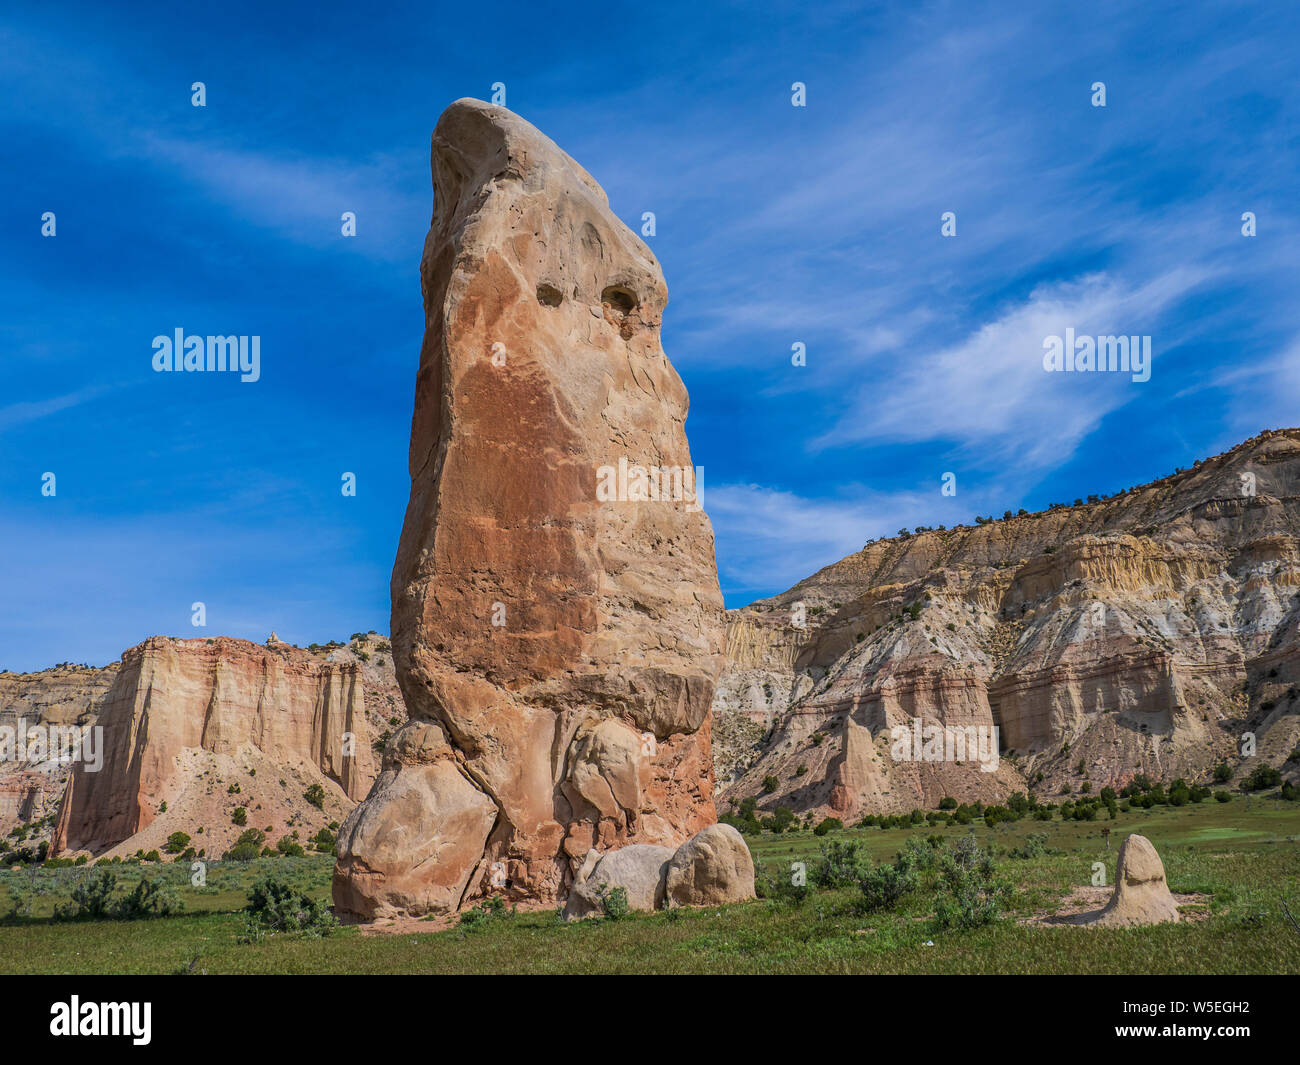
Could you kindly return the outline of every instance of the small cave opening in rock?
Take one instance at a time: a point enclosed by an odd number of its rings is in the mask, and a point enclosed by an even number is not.
[[[556,287],[548,283],[543,282],[538,284],[536,292],[538,302],[544,306],[553,307],[560,306],[564,298],[562,292]]]
[[[610,306],[618,315],[626,317],[637,307],[638,302],[634,293],[625,286],[615,285],[606,287],[601,294],[602,304]]]

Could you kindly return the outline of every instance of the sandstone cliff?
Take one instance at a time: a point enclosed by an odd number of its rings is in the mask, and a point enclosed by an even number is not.
[[[874,542],[777,596],[728,613],[728,658],[714,705],[718,734],[763,737],[725,749],[719,771],[727,801],[758,795],[761,806],[846,816],[934,807],[943,796],[991,802],[1031,787],[1041,795],[1123,784],[1141,771],[1154,779],[1203,778],[1223,758],[1236,766],[1240,736],[1256,734],[1260,758],[1294,776],[1300,763],[1286,761],[1300,734],[1300,429],[1264,433],[1191,469],[1092,503]],[[972,760],[900,760],[891,754],[891,728],[919,721],[928,726],[999,728],[1002,755],[990,773]]]
[[[13,730],[15,738],[19,730],[59,728],[77,730],[79,734],[95,722],[116,675],[117,663],[103,668],[65,664],[31,674],[0,673],[0,730]],[[32,847],[50,838],[54,820],[71,768],[71,762],[53,756],[49,750],[23,748],[21,756],[16,742],[13,751],[0,752],[0,838],[6,838],[18,825],[37,825],[22,841]]]
[[[117,854],[160,848],[173,831],[184,831],[211,856],[218,856],[244,829],[231,820],[236,807],[245,808],[247,825],[266,831],[271,842],[295,830],[303,841],[332,821],[341,821],[369,788],[377,772],[376,741],[406,719],[386,655],[366,652],[382,642],[357,642],[323,656],[273,641],[264,646],[230,638],[186,639],[154,637],[124,653],[93,723],[102,729],[103,764],[97,773],[79,761],[68,778],[53,839],[54,853]],[[304,791],[319,784],[325,796],[320,809],[304,799]]]

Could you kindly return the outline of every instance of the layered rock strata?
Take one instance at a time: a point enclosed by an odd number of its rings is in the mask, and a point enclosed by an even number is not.
[[[1296,779],[1300,738],[1300,429],[1269,431],[1173,476],[1086,503],[871,543],[780,595],[728,613],[728,655],[714,707],[717,732],[752,738],[725,751],[724,808],[753,796],[761,809],[788,806],[797,812],[846,818],[935,807],[943,797],[990,803],[1033,788],[1043,799],[1124,784],[1140,773],[1155,779],[1204,779],[1224,759],[1243,777],[1258,757]],[[918,728],[977,740],[998,728],[998,758],[929,757],[912,742],[895,751],[900,732]],[[1258,753],[1241,757],[1250,735]]]
[[[334,662],[276,641],[264,646],[230,638],[182,639],[154,637],[125,652],[93,725],[100,730],[100,767],[84,759],[75,762],[64,793],[53,840],[54,854],[86,852],[92,855],[159,848],[173,831],[184,831],[213,856],[242,831],[233,811],[243,807],[247,823],[274,834],[297,831],[304,840],[331,820],[341,821],[373,783],[378,770],[375,744],[388,725],[406,720],[395,692],[385,693],[383,672],[349,652]],[[314,784],[321,790],[320,806],[303,798]]]

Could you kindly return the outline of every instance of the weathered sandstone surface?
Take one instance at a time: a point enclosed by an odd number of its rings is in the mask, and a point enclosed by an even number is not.
[[[706,828],[682,845],[669,860],[665,875],[665,897],[669,906],[705,906],[731,903],[753,898],[755,873],[753,859],[741,834],[729,824],[716,824]]]
[[[729,739],[718,760],[724,799],[842,818],[934,807],[942,797],[989,803],[1030,788],[1046,799],[1083,785],[1120,787],[1141,772],[1154,779],[1202,780],[1224,758],[1242,775],[1258,762],[1238,757],[1242,734],[1256,735],[1259,758],[1295,779],[1300,763],[1289,758],[1300,740],[1300,429],[1269,431],[1180,473],[1094,502],[875,542],[779,595],[727,613],[727,663],[714,701],[715,733]],[[988,773],[974,760],[899,760],[891,754],[893,726],[998,727],[1002,755]]]
[[[1097,926],[1130,926],[1177,922],[1179,918],[1176,901],[1167,884],[1163,864],[1154,847],[1147,838],[1133,833],[1125,839],[1118,856],[1114,891],[1110,900],[1101,912],[1081,922]]]
[[[634,844],[601,854],[593,849],[577,873],[563,911],[564,920],[573,920],[602,915],[605,911],[607,893],[619,888],[625,890],[629,909],[648,912],[663,908],[668,866],[675,853],[672,848],[650,844]]]
[[[578,870],[562,915],[568,921],[603,915],[609,893],[620,887],[626,892],[629,909],[647,912],[672,907],[721,905],[755,898],[755,872],[752,857],[740,832],[726,824],[711,824],[675,849],[641,843],[601,854],[592,849]]]
[[[417,378],[410,453],[411,493],[392,579],[392,643],[413,737],[385,767],[380,783],[343,828],[333,891],[339,911],[360,918],[445,911],[488,890],[546,901],[564,896],[587,852],[643,843],[674,847],[715,819],[709,712],[723,649],[723,625],[711,527],[692,490],[695,479],[685,432],[687,391],[659,345],[659,327],[668,295],[660,268],[647,247],[613,214],[597,182],[543,134],[503,108],[463,99],[443,112],[433,137],[434,214],[421,265],[426,327]],[[390,840],[419,824],[418,844],[405,850]],[[496,814],[479,852],[485,799]]]
[[[245,807],[248,826],[266,831],[270,842],[296,830],[303,841],[331,821],[341,821],[371,786],[378,769],[374,747],[388,729],[406,720],[390,665],[363,662],[360,644],[322,656],[272,640],[264,646],[230,638],[188,639],[153,637],[124,653],[92,724],[102,728],[103,766],[95,773],[84,760],[75,763],[64,792],[53,840],[54,854],[86,852],[96,856],[160,848],[173,831],[184,831],[211,856],[218,856],[244,829],[231,821],[235,808]],[[319,808],[303,799],[305,790],[318,784],[326,797]]]
[[[49,750],[23,748],[21,758],[16,738],[19,730],[75,729],[80,734],[95,721],[116,674],[117,663],[103,668],[65,664],[31,674],[0,673],[0,729],[12,729],[15,739],[14,750],[0,752],[0,838],[7,837],[17,825],[35,826],[23,841],[32,847],[51,838],[54,819],[71,770],[71,762],[53,757]]]

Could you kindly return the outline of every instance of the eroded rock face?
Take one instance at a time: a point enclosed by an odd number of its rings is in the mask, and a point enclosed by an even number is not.
[[[1118,790],[1139,774],[1167,782],[1179,777],[1207,782],[1216,763],[1236,761],[1238,736],[1249,729],[1259,740],[1259,758],[1300,780],[1300,764],[1288,761],[1300,732],[1300,429],[1268,431],[1175,475],[1086,503],[873,542],[779,595],[728,613],[727,665],[714,700],[716,731],[726,736],[723,804],[754,798],[763,812],[779,807],[843,819],[935,808],[943,797],[992,804],[1031,790],[1050,802],[1077,791],[1081,779]],[[895,729],[914,727],[986,736],[998,729],[997,759],[895,757]]]
[[[4,736],[12,736],[16,749],[18,733],[27,736],[32,729],[74,731],[83,736],[98,716],[118,670],[117,662],[103,668],[66,664],[34,673],[23,674],[0,672],[0,749],[0,838],[6,838],[17,825],[42,824],[28,833],[26,845],[34,849],[51,838],[54,829],[44,819],[56,814],[73,765],[48,750],[24,751],[25,757],[18,757],[18,750],[6,748]]]
[[[452,881],[467,876],[466,900],[494,886],[513,896],[551,900],[563,895],[587,852],[641,843],[675,846],[715,818],[708,714],[724,643],[711,525],[700,507],[685,431],[687,392],[658,342],[667,288],[651,252],[612,213],[596,181],[541,133],[505,109],[462,99],[441,115],[432,141],[435,211],[421,266],[426,315],[410,447],[411,494],[392,579],[392,645],[406,703],[414,718],[441,726],[459,771],[498,811],[482,855],[456,854]],[[351,849],[335,875],[339,909],[362,917],[393,908],[423,913],[452,907],[431,900],[409,907],[410,892],[353,877],[378,841],[353,831]],[[443,805],[425,811],[433,837],[458,810]],[[388,800],[378,787],[355,817],[359,825]],[[389,866],[393,878],[419,877],[412,852],[409,874]],[[390,789],[408,770],[398,763]]]
[[[232,823],[232,810],[241,805],[254,814],[259,830],[270,826],[269,843],[296,827],[304,840],[334,819],[341,819],[369,789],[377,771],[373,746],[377,729],[401,709],[399,699],[377,701],[376,671],[348,653],[346,661],[329,661],[282,643],[259,645],[231,638],[179,639],[158,636],[124,652],[93,726],[102,730],[102,765],[94,772],[84,760],[73,763],[52,840],[55,855],[83,851],[98,855],[161,848],[172,831],[208,830],[197,840],[216,856],[243,830]],[[315,784],[323,796],[319,808],[302,797]]]
[[[384,768],[371,793],[371,801],[357,807],[341,829],[337,845],[339,875],[336,879],[335,902],[342,910],[383,918],[406,912],[441,912],[457,907],[496,819],[496,805],[466,777],[438,725],[412,721],[396,735],[386,751]]]
[[[1133,834],[1125,839],[1118,856],[1115,888],[1111,899],[1097,917],[1087,923],[1098,926],[1128,926],[1175,922],[1179,920],[1176,902],[1168,887],[1162,862],[1150,840],[1138,834]]]

